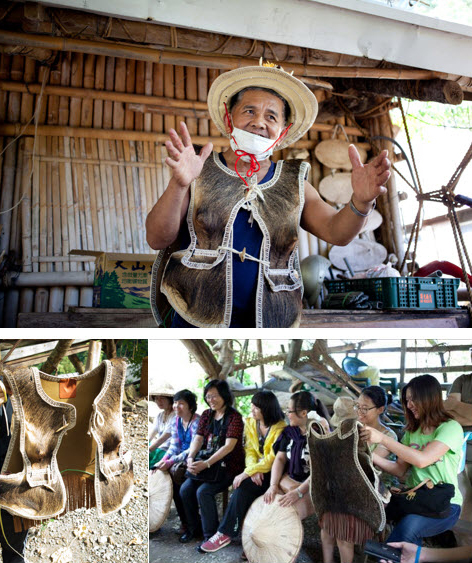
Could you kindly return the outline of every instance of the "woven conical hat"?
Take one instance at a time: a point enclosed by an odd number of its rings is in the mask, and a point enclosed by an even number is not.
[[[172,479],[167,471],[149,471],[148,487],[149,485],[149,532],[155,532],[160,528],[166,519],[169,513],[171,504],[173,491],[172,484]]]
[[[251,506],[244,521],[242,533],[243,550],[250,563],[293,563],[297,557],[303,541],[303,529],[301,521],[296,510],[293,506],[287,507],[281,507],[278,502],[281,495],[277,495],[275,500],[270,504],[265,503],[262,496],[256,499]]]
[[[353,271],[363,271],[383,263],[387,256],[387,251],[384,246],[378,243],[360,239],[355,239],[346,246],[333,246],[329,253],[329,259],[334,266],[342,270],[347,270],[347,266],[344,261],[344,257],[348,259],[350,265]]]
[[[316,145],[315,150],[316,158],[323,164],[332,169],[338,169],[351,170],[352,168],[348,153],[348,148],[351,143],[337,139],[333,139],[329,140],[323,141]],[[367,159],[367,152],[363,149],[356,145],[362,163],[365,163]]]
[[[367,220],[365,224],[361,230],[361,232],[372,231],[376,229],[382,224],[383,220],[382,216],[377,210],[373,210],[371,214],[369,215]]]
[[[336,174],[331,174],[322,179],[319,185],[319,192],[326,200],[334,203],[347,204],[350,200],[353,192],[351,184],[351,173],[334,173]]]

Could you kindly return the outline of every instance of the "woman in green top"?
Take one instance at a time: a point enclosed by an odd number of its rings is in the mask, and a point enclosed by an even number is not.
[[[381,444],[397,456],[397,461],[391,461],[373,453],[373,461],[380,469],[401,478],[409,471],[406,483],[407,488],[415,487],[428,477],[435,484],[441,482],[454,484],[455,492],[449,514],[446,518],[432,518],[410,513],[397,523],[388,539],[393,542],[406,541],[421,546],[423,538],[436,535],[452,528],[460,516],[462,497],[458,486],[457,473],[461,457],[463,434],[461,425],[453,420],[444,408],[440,383],[432,375],[422,375],[412,379],[402,390],[402,402],[407,421],[405,434],[400,444],[380,431],[366,425],[361,432],[361,437],[368,442]]]

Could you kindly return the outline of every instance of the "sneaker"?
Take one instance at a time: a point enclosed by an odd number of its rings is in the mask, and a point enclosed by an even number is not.
[[[200,549],[203,551],[211,553],[211,552],[215,552],[231,543],[231,538],[228,536],[220,532],[215,533],[210,539],[201,544]]]

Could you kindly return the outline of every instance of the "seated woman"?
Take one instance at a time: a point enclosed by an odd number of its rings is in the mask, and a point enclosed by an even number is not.
[[[196,414],[197,404],[196,395],[187,389],[176,392],[173,398],[173,408],[176,415],[175,423],[172,427],[171,440],[170,446],[161,461],[157,464],[156,469],[170,471],[173,483],[173,498],[182,526],[179,534],[184,534],[187,530],[186,518],[184,508],[179,494],[181,485],[183,481],[175,474],[171,470],[174,465],[180,462],[185,462],[189,452],[191,442],[197,431],[200,415]]]
[[[178,539],[182,543],[187,543],[203,532],[205,540],[213,536],[217,531],[219,523],[215,496],[229,487],[235,478],[244,468],[244,452],[242,442],[244,424],[241,415],[232,407],[233,397],[227,382],[222,380],[212,380],[204,388],[204,398],[210,408],[202,413],[196,434],[191,444],[187,462],[189,476],[181,487],[180,495],[183,502],[188,530]],[[208,471],[215,463],[219,466],[215,475],[210,475]]]
[[[368,442],[380,444],[397,456],[397,461],[391,461],[374,452],[373,461],[381,469],[398,477],[403,477],[409,469],[406,486],[411,489],[428,477],[435,485],[440,482],[453,484],[456,492],[451,500],[449,516],[441,518],[433,518],[415,514],[408,514],[398,521],[388,539],[393,542],[406,541],[421,546],[423,538],[436,535],[452,528],[459,518],[461,508],[462,498],[458,485],[457,473],[461,457],[463,434],[461,425],[453,420],[444,408],[440,383],[432,375],[422,375],[412,379],[402,390],[402,402],[406,418],[406,431],[401,443],[372,427],[366,425],[361,432],[362,438]]]
[[[284,414],[274,393],[270,391],[260,391],[253,396],[251,404],[251,416],[246,419],[244,431],[244,445],[246,460],[246,466],[243,472],[236,476],[233,481],[233,492],[226,512],[216,534],[200,546],[201,550],[208,552],[214,552],[228,545],[241,528],[245,516],[254,500],[265,493],[270,484],[270,472],[275,456],[273,449],[274,443],[286,425],[284,419]]]
[[[155,401],[158,407],[162,410],[158,414],[152,430],[149,436],[149,468],[153,469],[156,465],[164,456],[170,444],[170,439],[172,430],[172,426],[175,422],[175,414],[173,410],[173,398],[174,392],[167,385],[156,392],[156,396]]]
[[[277,494],[284,495],[278,500],[281,506],[294,506],[302,519],[313,513],[314,509],[308,494],[310,477],[309,456],[307,441],[308,413],[316,408],[314,397],[309,391],[300,391],[291,396],[287,413],[290,424],[283,431],[274,445],[274,450],[276,454],[271,473],[270,486],[264,496],[264,501],[268,504],[273,502]],[[325,419],[320,419],[323,426],[329,430],[329,425]]]
[[[359,397],[357,403],[353,404],[354,409],[358,414],[358,419],[362,424],[367,425],[375,429],[396,441],[397,439],[396,435],[393,431],[383,424],[381,418],[387,405],[387,395],[383,388],[379,386],[374,385],[364,388]],[[355,543],[331,536],[325,529],[321,529],[321,534],[323,557],[324,563],[331,563],[334,559],[334,549],[336,544],[339,550],[341,563],[353,563]],[[369,448],[371,452],[376,452],[378,456],[385,458],[391,455],[388,449],[377,443],[368,442]],[[382,473],[380,478],[386,487],[392,486],[393,475]]]

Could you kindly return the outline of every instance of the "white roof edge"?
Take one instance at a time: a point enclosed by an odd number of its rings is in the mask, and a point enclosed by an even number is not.
[[[256,0],[165,0],[136,0],[132,3],[127,0],[94,0],[93,6],[86,0],[46,0],[47,4],[98,13],[118,17],[152,22],[205,31],[303,47],[355,56],[364,56],[374,60],[381,60],[402,65],[452,74],[472,77],[472,31],[471,27],[367,2],[363,0]]]

